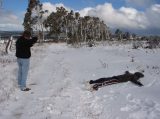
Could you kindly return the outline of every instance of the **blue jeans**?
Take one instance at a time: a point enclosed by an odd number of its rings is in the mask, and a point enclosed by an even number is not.
[[[30,59],[29,58],[25,59],[21,58],[17,58],[18,68],[19,66],[18,73],[18,84],[21,90],[24,90],[22,89],[26,88],[26,82],[29,69]]]

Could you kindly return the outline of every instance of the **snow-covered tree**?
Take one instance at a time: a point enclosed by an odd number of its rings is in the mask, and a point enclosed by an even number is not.
[[[29,0],[28,2],[28,6],[27,11],[25,15],[23,24],[24,26],[24,30],[27,31],[34,32],[32,31],[37,32],[38,38],[39,36],[39,40],[41,43],[44,39],[44,26],[43,24],[44,20],[43,15],[47,12],[49,11],[45,10],[45,12],[42,8],[43,3],[42,5],[39,0]]]
[[[25,14],[23,25],[24,25],[24,29],[25,31],[29,31],[32,32],[33,31],[32,26],[33,18],[32,17],[32,13],[33,9],[41,2],[38,0],[28,0],[28,6],[27,10]]]
[[[122,36],[123,32],[119,29],[118,28],[115,32],[115,34],[118,39],[118,40],[122,40]]]

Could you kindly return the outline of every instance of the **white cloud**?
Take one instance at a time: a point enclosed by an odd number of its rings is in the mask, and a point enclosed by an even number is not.
[[[51,14],[51,12],[55,12],[56,11],[56,7],[58,7],[63,6],[64,8],[64,5],[60,3],[61,4],[54,4],[56,5],[49,3],[51,2],[47,2],[43,3],[43,9],[46,10],[48,10]]]
[[[156,13],[160,14],[160,4],[156,4],[151,6],[151,10],[155,12]]]
[[[0,24],[0,30],[22,30],[23,29],[22,25],[22,21],[18,18],[19,17],[13,14],[13,13],[8,11],[0,10],[0,17],[1,15]]]
[[[149,27],[152,28],[156,28],[160,29],[160,4],[156,4],[154,5],[153,5],[149,8],[147,9],[146,14],[147,17],[149,21],[150,25]]]
[[[98,5],[94,8],[92,7],[88,7],[78,11],[81,15],[82,16],[87,16],[87,15],[91,16],[95,16],[100,18],[111,28],[120,28],[132,31],[148,31],[151,29],[160,29],[160,4],[156,4],[150,5],[146,11],[138,11],[137,9],[129,7],[122,7],[118,9],[114,8],[111,3],[104,3],[106,4]],[[61,6],[65,7],[69,12],[70,10],[71,9],[67,7],[62,4],[55,4],[55,5],[48,2],[44,3],[44,8],[50,11],[49,13],[53,12],[51,11],[56,11],[56,7],[60,7]],[[141,0],[141,2],[138,1],[140,0],[132,0],[132,2],[133,2],[140,5],[145,2],[146,4],[153,3],[153,0]],[[125,0],[129,2],[130,1],[131,3],[131,0]]]
[[[136,9],[132,8],[120,7],[122,8],[118,9],[113,8],[112,4],[108,3],[104,3],[106,4],[95,6],[97,7],[90,9],[92,8],[88,9],[88,13],[87,11],[85,11],[85,15],[89,15],[99,17],[109,26],[113,28],[119,28],[136,29],[146,29],[146,28],[148,25],[148,21],[144,13],[142,12],[137,11]],[[80,13],[81,13],[84,15],[84,13],[82,13],[85,10],[81,10]]]
[[[4,10],[0,9],[0,17],[1,15],[0,22],[0,30],[23,30],[23,25],[22,25],[25,12],[23,13],[19,13],[22,15],[18,16],[11,12]],[[45,2],[43,5],[44,10],[48,10],[49,11],[47,15],[46,13],[46,16],[50,14],[51,12],[56,11],[56,7],[60,7],[62,6],[66,8],[67,10],[71,10],[69,8],[65,6],[61,3],[57,4],[52,4],[48,2]]]
[[[144,11],[140,11],[134,8],[128,7],[122,7],[118,9],[114,8],[111,3],[104,3],[106,4],[98,5],[95,7],[88,7],[78,11],[81,15],[81,16],[85,16],[88,15],[98,17],[102,19],[110,28],[119,28],[126,29],[132,31],[139,31],[139,30],[143,31],[152,29],[159,29],[160,32],[160,4],[154,4],[149,7]],[[4,11],[0,10],[0,17],[1,15],[0,24],[0,30],[23,30],[23,26],[22,25],[24,15],[25,14],[21,15],[21,21],[19,17],[12,13],[7,11]],[[43,3],[43,9],[49,11],[47,15],[54,11],[55,13],[57,7],[63,6],[64,7],[69,11],[72,10],[68,7],[67,7],[61,3],[59,4],[52,4],[48,2],[44,2],[46,3]],[[138,1],[140,0],[132,0],[134,1]],[[144,2],[144,0],[140,1],[143,2],[142,1]],[[148,0],[146,0],[147,3]],[[126,0],[128,1],[130,0]]]
[[[82,17],[86,16],[88,14],[88,10],[89,11],[95,10],[93,8],[89,7],[87,8],[85,8],[80,11],[78,11]]]
[[[44,2],[43,5],[43,10],[48,10],[48,14],[46,15],[50,15],[49,14],[56,11],[56,7],[61,7],[61,6],[68,10],[69,12],[70,10],[70,8],[65,6],[65,5],[61,3],[57,4],[52,4],[49,2]]]

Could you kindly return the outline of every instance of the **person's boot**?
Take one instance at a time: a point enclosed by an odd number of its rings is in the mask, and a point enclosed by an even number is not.
[[[28,91],[32,89],[29,88],[25,88],[21,89],[21,91]]]

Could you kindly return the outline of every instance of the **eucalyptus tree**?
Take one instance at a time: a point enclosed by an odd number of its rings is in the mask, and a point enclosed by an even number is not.
[[[45,19],[43,23],[46,29],[48,29],[49,33],[49,34],[53,34],[52,33],[54,30],[53,26],[54,28],[54,24],[53,21],[56,20],[55,15],[56,17],[56,13],[54,12],[53,12],[46,18],[48,19]]]
[[[78,16],[80,17],[79,18],[78,23],[79,23],[78,28],[78,33],[80,41],[83,42],[83,17]]]
[[[93,27],[94,31],[93,29],[93,34],[94,40],[99,40],[97,41],[105,40],[109,39],[110,35],[108,34],[110,34],[109,27],[103,22],[105,21],[101,21],[98,17],[93,17],[93,24],[92,22]]]
[[[86,16],[82,17],[80,16],[79,12],[75,12],[72,10],[68,12],[65,8],[61,7],[58,7],[56,12],[52,12],[47,18],[44,22],[45,28],[49,29],[49,33],[50,35],[53,34],[59,36],[60,36],[60,33],[63,33],[67,35],[65,37],[72,43],[88,42],[92,41],[101,40],[101,39],[105,40],[109,38],[109,32],[110,34],[109,28],[106,24],[97,17]]]
[[[67,15],[68,24],[68,28],[69,32],[68,33],[68,37],[72,39],[74,36],[74,21],[75,19],[73,10],[71,10]]]
[[[131,36],[129,32],[125,32],[123,35],[123,39],[130,40]]]
[[[110,39],[110,35],[108,34],[110,34],[109,27],[103,22],[105,21],[101,21],[100,25],[101,23],[101,28],[100,26],[101,30],[101,39],[104,40]]]
[[[115,34],[118,39],[118,40],[122,40],[122,36],[123,32],[119,29],[118,28],[115,32]]]
[[[80,35],[81,37],[80,33],[81,29],[80,31],[80,13],[78,12],[76,12],[75,15],[74,29],[74,33],[75,35],[76,41],[80,43],[81,42],[81,38]]]
[[[132,38],[135,39],[136,39],[136,36],[138,36],[134,33],[132,33]]]
[[[89,25],[91,18],[90,16],[85,16],[83,20],[83,32],[84,36],[83,34],[84,38],[84,40],[86,43],[89,36]]]
[[[44,20],[43,15],[47,12],[48,12],[47,10],[43,11],[42,7],[42,3],[41,5],[40,0],[28,0],[28,6],[27,11],[25,15],[23,24],[24,26],[24,30],[27,31],[34,32],[32,31],[37,32],[38,38],[39,36],[39,40],[41,43],[44,39],[44,27],[43,22]]]
[[[94,36],[95,40],[100,40],[100,19],[97,17],[93,17],[94,31]]]
[[[61,7],[57,7],[56,10],[56,12],[52,12],[47,18],[44,22],[44,26],[47,28],[49,28],[49,34],[52,35],[52,34],[56,35],[56,36],[58,39],[59,41],[60,33],[66,32],[67,27],[66,18],[67,14],[67,10],[65,8]]]
[[[55,34],[58,38],[59,33],[60,35],[61,29],[59,23],[58,16],[56,12],[52,12],[45,21],[45,23],[44,21],[45,27],[49,27],[50,30],[50,34]]]
[[[28,0],[28,7],[26,12],[25,15],[23,24],[24,28],[25,31],[29,31],[32,32],[33,30],[32,26],[33,22],[32,13],[33,9],[41,2],[38,0]]]
[[[49,12],[47,11],[49,10],[43,10],[43,4],[40,3],[38,4],[37,5],[33,11],[32,14],[32,29],[37,32],[37,33],[39,37],[40,42],[42,42],[44,39],[44,30],[45,32],[44,27],[45,29],[43,22],[44,24],[45,17],[44,19],[44,14]]]
[[[60,33],[64,33],[67,40],[67,35],[68,31],[67,22],[66,15],[67,17],[68,11],[63,7],[57,7],[56,10],[57,10],[56,14],[58,15],[57,19],[59,22]]]

